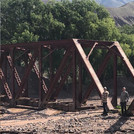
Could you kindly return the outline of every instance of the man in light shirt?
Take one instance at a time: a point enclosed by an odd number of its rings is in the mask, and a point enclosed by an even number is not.
[[[127,91],[126,92],[126,87],[124,87],[123,86],[122,91],[120,98],[121,110],[123,116],[126,115],[126,103],[127,103],[129,99],[129,95]]]
[[[106,116],[108,112],[107,101],[107,97],[108,99],[109,92],[108,92],[106,87],[104,87],[104,91],[102,95],[102,99],[103,107],[103,115],[105,115]]]

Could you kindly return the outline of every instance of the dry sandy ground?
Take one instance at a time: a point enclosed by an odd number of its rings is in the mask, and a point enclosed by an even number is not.
[[[123,117],[118,114],[120,113],[114,113],[110,112],[107,116],[102,116],[102,109],[103,108],[99,107],[95,109],[89,109],[73,112],[67,112],[48,108],[40,111],[27,109],[17,108],[9,108],[7,109],[7,113],[3,114],[0,115],[0,133],[6,134],[10,133],[14,134],[15,133],[20,134],[24,133],[35,134],[67,134],[71,133],[78,134],[101,134],[105,133],[108,134],[112,133],[119,134],[134,134],[134,116],[128,117]],[[100,100],[94,102],[100,104]]]

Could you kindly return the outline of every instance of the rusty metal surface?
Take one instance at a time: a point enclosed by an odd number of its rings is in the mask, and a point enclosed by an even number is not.
[[[51,47],[56,48],[66,48],[74,46],[73,40],[71,39],[68,40],[63,40],[47,41],[36,42],[28,43],[23,43],[9,44],[1,45],[1,48],[2,50],[5,49],[9,50],[9,48],[16,47],[19,49],[24,50],[26,49],[24,48],[29,48],[29,49],[37,47],[38,49],[39,45],[42,45],[44,47],[51,48],[49,47],[53,48]],[[103,41],[99,41],[85,40],[77,39],[78,41],[82,46],[83,47],[93,47],[96,42],[97,44],[96,48],[97,47],[99,47],[106,48],[111,47],[111,44],[112,46],[114,42]]]
[[[126,65],[130,72],[133,78],[134,76],[134,69],[126,55],[118,42],[113,43],[115,44],[116,48],[115,48],[118,53],[119,53],[121,58],[122,58],[123,61]]]
[[[34,54],[30,61],[30,62],[27,69],[24,74],[23,79],[22,77],[22,81],[17,93],[16,94],[15,99],[18,99],[21,95],[23,91],[24,93],[24,88],[26,81],[28,78],[28,76],[34,64],[38,54],[38,51],[36,50],[34,50]]]
[[[73,59],[72,68],[73,76],[72,85],[73,91],[72,89],[73,97],[73,103],[74,101],[73,108],[76,109],[77,107],[77,91],[76,88],[77,90],[77,86],[76,82],[77,84],[76,80],[77,82],[76,78],[77,80],[76,73],[76,69],[77,71],[76,66],[76,50],[74,50],[73,53]]]
[[[129,107],[128,106],[128,111],[127,109],[128,113],[129,113],[134,115],[134,99],[133,99]]]
[[[87,57],[88,60],[92,52],[98,43],[96,41],[95,43],[91,49]]]
[[[102,95],[102,94],[104,91],[103,87],[101,83],[94,70],[92,66],[87,58],[87,57],[81,46],[81,45],[76,38],[75,40],[74,38],[74,43],[77,49],[80,54],[82,59],[83,59],[85,65],[88,71],[88,72],[92,78],[98,90],[100,95]],[[109,99],[108,102],[108,107],[109,109],[113,109],[113,107]]]
[[[41,69],[42,71],[41,66],[43,65],[40,65],[40,71],[39,71],[37,66],[36,66],[34,63],[33,68],[38,78],[43,77],[41,76],[42,74]],[[45,93],[49,90],[48,89],[44,80],[42,78],[41,82],[42,80],[42,84],[41,84],[43,89]],[[32,55],[31,53],[28,53],[29,58],[31,61]],[[42,61],[38,62],[41,63],[42,63]],[[40,55],[39,57],[41,57]]]
[[[102,63],[99,67],[97,73],[98,78],[100,78],[105,69],[108,62],[111,57],[111,53],[112,52],[108,51]],[[86,91],[82,100],[82,103],[86,102],[94,87],[95,87],[95,83],[93,81],[92,83],[89,87],[87,91],[87,93]],[[100,96],[102,95],[100,94],[99,94]]]
[[[1,68],[0,69],[0,78],[4,86],[4,88],[6,92],[9,99],[12,99],[12,94],[7,82],[4,76],[4,74]]]
[[[9,99],[13,98],[18,99],[27,88],[26,87],[29,75],[32,70],[33,69],[39,81],[38,92],[39,90],[38,98],[42,104],[46,104],[52,99],[56,99],[64,84],[67,79],[67,77],[72,70],[73,77],[72,75],[72,86],[73,96],[74,108],[77,108],[77,103],[81,103],[87,100],[93,88],[97,87],[100,97],[103,91],[103,87],[99,79],[109,61],[111,54],[113,54],[121,58],[128,68],[134,78],[134,70],[131,64],[118,42],[100,41],[85,40],[77,39],[70,39],[68,40],[46,41],[39,42],[25,43],[10,44],[6,45],[1,45],[0,52],[1,53],[0,58],[0,78],[3,84],[5,90]],[[93,50],[98,49],[105,49],[109,51],[99,68],[96,74],[93,67],[88,59],[91,54]],[[82,96],[82,72],[84,65],[86,68],[88,73],[92,78],[92,82],[88,90]],[[66,51],[64,55],[58,68],[54,75],[53,62],[53,53],[54,51],[62,48]],[[45,82],[42,76],[43,76],[42,63],[47,58],[49,59],[50,69],[50,83],[48,88]],[[15,62],[22,59],[26,58],[23,55],[27,56],[26,62],[24,61],[26,65],[25,66],[26,69],[22,78],[20,78],[20,75],[15,66]],[[117,86],[116,57],[114,57],[114,90],[114,94],[113,98],[116,99],[117,91]],[[11,85],[9,86],[7,82],[7,61],[11,70]],[[15,58],[14,54],[14,50],[23,53],[19,57]],[[82,48],[92,48],[87,56]],[[49,54],[44,57],[43,58],[42,54],[45,48],[49,51]],[[113,107],[111,104],[110,99],[108,102],[109,109],[112,109]],[[15,89],[15,82],[17,82],[18,90]],[[68,66],[67,65],[68,60],[71,56],[72,60],[73,61],[69,61]],[[79,82],[79,88],[75,87],[77,86],[77,77]],[[37,60],[39,64],[38,68],[35,63]],[[76,70],[80,71],[77,76]],[[63,72],[67,66],[68,67],[64,73]],[[2,60],[4,60],[3,66],[2,64]],[[34,52],[32,55],[32,50]],[[28,63],[29,60],[29,65]],[[59,81],[60,78],[60,83]]]
[[[78,78],[79,82],[78,93],[78,102],[79,104],[77,105],[80,105],[82,100],[82,61],[80,55],[79,58],[79,64],[78,62],[79,66],[79,72],[78,76],[79,74]]]
[[[13,68],[14,68],[14,69],[15,78],[16,80],[19,87],[21,83],[21,80],[16,68],[11,65],[13,65],[11,56],[9,55],[7,56],[7,60],[8,62],[10,67]]]
[[[114,93],[113,91],[114,94],[112,100],[112,104],[115,106],[117,106],[117,55],[114,54],[113,57],[114,55],[113,61],[114,59],[113,64],[113,74],[114,82],[113,80],[114,89]]]
[[[13,101],[15,97],[15,81],[14,77],[15,79],[14,70],[14,51],[15,49],[14,48],[10,48],[10,53],[12,60],[11,73],[11,90],[13,99],[12,97]]]
[[[61,79],[59,85],[56,89],[56,91],[53,96],[54,99],[58,99],[57,98],[64,84],[66,79],[67,79],[67,77],[71,71],[72,67],[71,69],[72,65],[72,61],[71,60],[70,64],[69,64],[67,69],[64,75]]]
[[[54,47],[58,48],[62,48],[66,47],[64,48],[68,47],[67,48],[73,45],[73,40],[71,39],[69,40],[62,40],[48,41],[35,42],[29,43],[23,43],[9,44],[1,45],[1,49],[7,49],[8,51],[9,48],[18,47],[20,49],[30,48],[28,49],[39,47],[39,45],[42,45],[44,47],[51,48],[49,47],[53,48],[51,47],[56,48]]]
[[[52,95],[53,93],[54,88],[58,81],[61,75],[62,71],[66,64],[66,62],[68,58],[69,55],[71,55],[72,50],[71,52],[72,48],[71,48],[67,50],[63,58],[57,71],[54,77],[52,82],[51,83],[51,84],[47,93],[43,99],[42,103],[47,103]]]

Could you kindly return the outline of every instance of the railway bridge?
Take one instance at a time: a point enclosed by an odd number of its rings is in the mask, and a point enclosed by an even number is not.
[[[113,60],[113,74],[114,78],[113,91],[113,96],[112,103],[108,99],[108,108],[113,110],[113,105],[116,106],[117,104],[117,57],[121,58],[123,63],[124,63],[130,72],[134,79],[134,69],[131,64],[129,60],[120,46],[119,42],[113,42],[92,40],[72,39],[67,40],[47,41],[27,43],[21,43],[13,44],[1,45],[0,53],[0,73],[1,91],[3,89],[10,102],[14,103],[22,96],[29,96],[30,92],[28,92],[28,82],[30,73],[34,71],[37,77],[38,81],[38,107],[46,106],[48,102],[56,100],[65,83],[70,75],[72,79],[72,89],[73,108],[76,109],[80,106],[87,101],[92,91],[96,88],[100,97],[103,92],[103,87],[100,78],[105,70],[109,60],[112,58]],[[97,49],[102,49],[106,52],[103,61],[99,66],[96,72],[89,59],[93,51]],[[84,93],[82,89],[83,87],[82,80],[82,72],[84,68],[87,72],[87,73],[91,79],[90,85]],[[62,50],[63,55],[60,59],[59,67],[55,69],[53,67],[53,57],[55,52],[60,51],[58,50]],[[43,65],[43,61],[44,62],[49,65],[49,75],[48,77],[49,83],[48,85],[43,77],[43,72],[45,72]],[[16,67],[18,60],[22,62],[25,69],[20,75]],[[10,70],[10,82],[8,82],[7,77],[8,77],[7,68],[11,69]],[[89,48],[88,54],[87,55],[84,49]]]

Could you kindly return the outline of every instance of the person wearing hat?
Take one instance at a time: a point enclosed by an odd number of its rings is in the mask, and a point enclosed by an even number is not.
[[[107,87],[104,87],[104,91],[102,95],[102,99],[103,109],[103,115],[107,115],[108,111],[107,102],[107,100],[109,93],[107,90]]]
[[[127,103],[129,99],[129,95],[127,91],[126,92],[126,87],[123,87],[122,90],[120,98],[121,110],[123,116],[126,115],[126,103]]]

